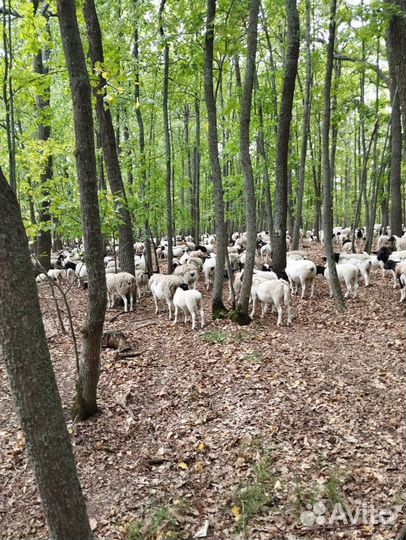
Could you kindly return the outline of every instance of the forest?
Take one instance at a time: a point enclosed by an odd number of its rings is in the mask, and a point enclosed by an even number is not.
[[[4,0],[0,4],[0,486],[0,538],[167,540],[198,538],[264,540],[406,539],[404,457],[406,250],[406,0]]]

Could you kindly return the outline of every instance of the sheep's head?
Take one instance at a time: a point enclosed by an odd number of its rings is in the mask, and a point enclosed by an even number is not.
[[[179,285],[179,289],[180,288],[185,291],[188,290],[189,290],[189,288],[187,284],[186,283],[182,283]]]

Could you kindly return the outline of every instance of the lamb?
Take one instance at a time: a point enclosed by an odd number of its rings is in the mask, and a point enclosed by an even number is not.
[[[49,277],[53,280],[59,283],[61,283],[63,279],[63,271],[59,269],[49,269],[47,273],[48,277]]]
[[[287,325],[291,324],[290,293],[290,288],[288,283],[283,280],[264,280],[251,290],[253,305],[251,313],[251,317],[253,317],[255,313],[256,301],[257,298],[262,302],[262,311],[261,318],[264,318],[265,314],[267,311],[269,304],[273,304],[277,310],[278,313],[277,326],[280,326],[282,322],[282,317],[283,313],[281,304],[283,300],[287,309]]]
[[[106,268],[105,273],[108,274],[114,274],[118,273],[122,271],[120,267],[116,266],[118,267],[110,267]]]
[[[139,300],[143,294],[145,294],[148,288],[148,280],[149,282],[148,274],[142,270],[135,270],[135,275],[137,294]]]
[[[140,270],[145,271],[146,269],[146,265],[144,256],[143,256],[139,258],[134,258],[134,266],[135,270]]]
[[[195,290],[198,280],[199,276],[199,272],[196,267],[192,264],[186,264],[184,265],[180,265],[175,268],[173,275],[179,276],[183,277],[183,281],[189,286],[193,286]]]
[[[338,278],[340,283],[345,283],[347,289],[345,294],[345,298],[347,298],[351,292],[354,299],[357,297],[358,291],[358,268],[352,264],[348,263],[343,263],[336,266]],[[332,297],[332,293],[331,286],[329,278],[329,269],[330,268],[326,267],[324,274],[328,284],[330,292],[330,297]]]
[[[205,280],[206,290],[208,290],[210,286],[211,282],[211,279],[214,274],[216,265],[216,259],[215,257],[211,257],[207,259],[206,259],[203,265],[203,271]]]
[[[153,274],[149,280],[149,288],[153,297],[155,305],[155,314],[158,314],[159,310],[158,304],[158,300],[164,300],[167,302],[169,314],[169,321],[172,317],[171,306],[171,301],[177,289],[180,285],[185,283],[184,276],[173,275]]]
[[[133,275],[126,272],[121,272],[117,274],[106,274],[106,279],[108,303],[108,307],[113,308],[115,296],[119,296],[123,299],[124,305],[124,311],[127,312],[128,308],[127,293],[130,297],[130,311],[133,311],[133,298],[136,291],[136,279]]]
[[[192,329],[195,330],[196,320],[196,313],[198,309],[200,310],[201,328],[203,328],[205,323],[203,305],[202,296],[200,292],[194,289],[190,290],[186,284],[180,284],[177,288],[173,298],[174,308],[175,306],[175,316],[173,324],[174,326],[177,322],[178,310],[181,309],[184,313],[185,319],[185,323],[187,323],[187,312],[191,313],[192,321]]]
[[[313,298],[314,292],[315,279],[317,274],[316,265],[312,261],[304,260],[292,260],[288,257],[287,261],[287,265],[285,270],[288,277],[292,292],[293,293],[297,293],[297,284],[301,283],[301,299],[304,299],[307,281],[311,281],[311,287],[310,298]]]
[[[80,287],[87,277],[87,271],[86,266],[85,264],[81,262],[76,265],[75,272],[76,275],[78,280],[78,287]]]
[[[372,265],[370,257],[367,253],[352,254],[347,254],[341,253],[339,259],[339,264],[346,263],[352,264],[358,268],[364,280],[365,287],[369,287],[370,283],[370,272]]]
[[[203,261],[201,258],[197,257],[193,257],[191,256],[187,253],[186,253],[181,257],[180,262],[182,264],[192,264],[196,267],[199,272],[202,270],[203,266]]]

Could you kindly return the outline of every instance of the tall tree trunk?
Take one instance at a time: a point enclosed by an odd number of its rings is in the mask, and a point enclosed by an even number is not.
[[[286,263],[286,238],[287,204],[288,162],[288,154],[293,101],[299,54],[299,18],[296,4],[296,0],[285,0],[285,6],[287,18],[287,51],[285,60],[283,85],[278,125],[276,169],[275,215],[272,242],[273,257],[272,255],[273,267],[277,272],[285,271]]]
[[[76,149],[75,153],[81,205],[81,213],[84,239],[85,261],[87,269],[89,297],[85,324],[82,330],[82,343],[76,399],[71,414],[80,419],[86,419],[97,412],[97,388],[100,372],[101,341],[106,305],[106,282],[103,255],[103,240],[101,232],[97,187],[97,178],[91,96],[91,89],[77,20],[74,0],[58,0],[59,23],[66,64],[68,71],[73,104]]]
[[[40,229],[37,240],[37,249],[38,259],[42,266],[47,270],[51,267],[50,260],[52,241],[50,226],[51,225],[49,190],[48,183],[53,175],[53,163],[52,156],[48,155],[44,164],[40,175],[41,191],[41,200],[39,216]],[[44,76],[46,83],[36,97],[36,106],[38,111],[39,121],[37,132],[38,140],[45,143],[49,140],[51,133],[51,128],[49,122],[50,92],[50,82],[46,77],[48,73],[47,62],[50,53],[49,49],[43,51],[41,50],[35,55],[33,65],[33,71],[38,74]]]
[[[2,16],[3,36],[3,49],[2,54],[4,58],[3,91],[3,98],[5,109],[6,131],[9,162],[9,168],[10,184],[14,192],[17,192],[16,164],[15,132],[14,121],[14,100],[12,72],[13,62],[12,40],[11,27],[11,9],[6,8],[5,2],[3,2]]]
[[[141,199],[143,202],[145,210],[144,227],[144,236],[145,254],[147,272],[152,273],[153,269],[151,247],[151,233],[149,223],[149,212],[148,203],[146,195],[147,181],[147,169],[145,155],[145,132],[140,97],[140,85],[139,62],[139,48],[138,29],[136,25],[134,32],[134,46],[133,53],[136,64],[136,69],[135,76],[136,78],[134,90],[136,106],[135,110],[139,133],[140,165],[141,163]]]
[[[192,233],[195,243],[200,243],[200,170],[201,152],[200,148],[201,144],[200,142],[201,134],[200,107],[200,103],[197,96],[195,99],[195,139],[193,151],[193,192],[194,196],[193,203],[193,213],[194,217],[193,222],[193,229]]]
[[[250,128],[252,94],[255,74],[255,63],[257,43],[257,33],[258,17],[260,0],[250,0],[249,9],[249,16],[247,34],[247,45],[245,77],[242,95],[240,123],[240,154],[241,164],[245,179],[244,185],[247,239],[246,256],[242,286],[237,311],[239,314],[239,322],[245,324],[251,322],[248,313],[248,307],[251,289],[253,271],[255,262],[256,244],[256,203],[254,178],[249,150],[250,142],[249,132]]]
[[[104,105],[105,83],[99,68],[98,83],[94,90],[96,98],[96,110],[100,131],[102,148],[107,171],[107,175],[112,194],[120,198],[117,208],[120,215],[119,234],[119,257],[121,270],[135,274],[132,223],[121,173],[115,134],[110,109]],[[86,24],[89,44],[90,55],[93,67],[97,73],[96,66],[104,64],[104,57],[101,31],[95,5],[94,0],[85,0],[83,11]]]
[[[391,155],[390,178],[390,220],[391,234],[402,236],[401,190],[401,169],[402,147],[401,118],[400,96],[398,75],[399,71],[397,64],[396,66],[397,57],[395,53],[396,47],[395,43],[398,38],[391,23],[386,36],[387,52],[390,76],[390,94],[392,106],[391,119]]]
[[[296,209],[296,213],[292,241],[292,249],[295,250],[299,249],[300,229],[302,225],[302,214],[304,190],[305,182],[306,164],[307,146],[310,122],[311,100],[312,73],[311,54],[310,18],[310,0],[306,0],[306,61],[306,72],[305,89],[302,132],[299,171],[299,184]]]
[[[168,251],[168,274],[172,273],[173,251],[173,238],[174,234],[173,221],[172,194],[171,163],[171,150],[169,124],[168,102],[169,80],[169,45],[165,37],[162,18],[166,0],[162,0],[159,9],[159,16],[160,32],[161,38],[164,43],[164,70],[163,93],[163,116],[165,140],[166,183],[166,197],[167,219]]]
[[[92,535],[81,490],[48,348],[26,236],[17,200],[0,169],[0,360],[5,363],[16,409],[24,435],[29,456],[34,472],[42,503],[50,538],[60,540],[91,539]]]
[[[345,307],[340,286],[338,279],[335,260],[333,254],[332,234],[333,230],[333,212],[332,189],[332,177],[330,163],[330,151],[329,144],[330,126],[331,86],[336,27],[336,8],[337,0],[331,0],[330,9],[329,36],[328,40],[326,72],[324,87],[324,114],[322,130],[322,145],[324,184],[323,199],[323,220],[324,244],[329,270],[330,287],[334,297],[336,307],[339,311],[343,311]]]
[[[225,309],[223,303],[223,278],[225,266],[225,259],[227,251],[227,237],[224,216],[224,202],[221,170],[218,151],[218,137],[216,104],[214,95],[213,82],[214,27],[216,8],[216,0],[207,0],[207,18],[206,23],[205,46],[204,89],[208,120],[208,138],[211,172],[214,190],[215,226],[217,247],[216,258],[216,269],[214,279],[212,298],[212,313],[213,319],[223,315]]]

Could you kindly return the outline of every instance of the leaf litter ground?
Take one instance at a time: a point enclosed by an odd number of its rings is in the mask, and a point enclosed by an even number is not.
[[[277,328],[275,314],[259,320],[259,307],[253,324],[244,328],[228,321],[210,321],[210,293],[204,292],[207,328],[192,332],[190,323],[171,326],[166,310],[155,316],[151,296],[143,298],[133,313],[123,314],[110,322],[121,308],[107,311],[105,330],[122,330],[135,350],[143,354],[132,358],[119,358],[115,350],[103,350],[99,397],[100,415],[84,423],[72,423],[69,413],[74,394],[75,364],[71,339],[60,332],[48,288],[40,289],[41,304],[55,372],[94,535],[99,538],[166,539],[204,537],[211,539],[245,538],[260,539],[324,539],[347,538],[394,539],[403,525],[404,481],[405,318],[398,291],[393,291],[391,279],[374,270],[370,289],[361,288],[358,299],[348,301],[345,315],[335,313],[324,279],[318,275],[314,300],[293,298],[293,326]],[[0,366],[0,538],[47,538],[47,533],[31,468],[27,461],[24,440],[14,413],[7,378]],[[87,292],[74,289],[68,293],[77,333],[84,318]],[[320,263],[321,248],[312,247],[312,257]]]

